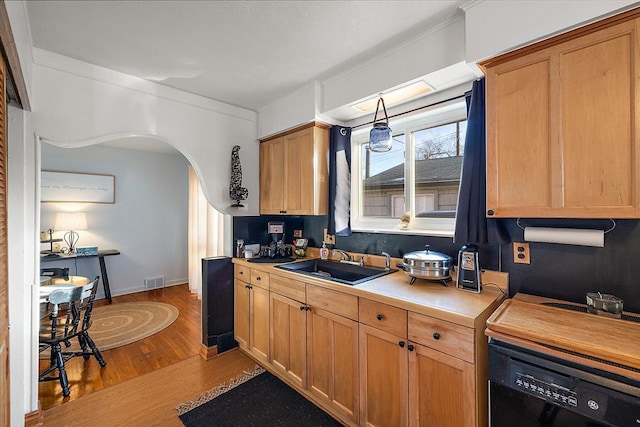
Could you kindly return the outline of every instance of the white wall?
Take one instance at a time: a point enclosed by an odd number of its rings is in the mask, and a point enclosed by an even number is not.
[[[465,13],[466,41],[466,57],[468,62],[476,62],[553,35],[613,13],[617,13],[618,10],[639,3],[628,0],[586,1],[582,0],[521,0],[519,1],[482,1],[471,5]]]
[[[42,142],[41,157],[42,170],[49,170],[114,175],[116,184],[116,204],[89,204],[41,203],[41,230],[54,229],[55,213],[62,211],[81,211],[87,214],[88,230],[80,231],[79,246],[97,245],[100,249],[118,249],[122,255],[105,257],[112,296],[144,291],[144,278],[164,275],[166,285],[188,283],[187,242],[188,202],[188,163],[183,156],[118,148],[100,145],[72,149],[55,147]],[[60,261],[47,262],[41,266],[71,266],[71,273],[87,277],[100,275],[97,258],[87,258],[76,262]],[[54,238],[63,238],[64,231],[54,232]],[[101,299],[104,295],[101,285],[97,297]]]
[[[196,170],[209,203],[219,211],[233,215],[257,215],[259,205],[259,169],[246,166],[259,164],[259,149],[257,141],[257,118],[254,112],[188,93],[34,48],[36,63],[33,70],[33,122],[35,131],[45,140],[67,147],[78,147],[119,137],[134,135],[154,137],[175,147],[182,153]],[[249,189],[249,199],[244,202],[245,208],[231,208],[232,201],[229,197],[231,152],[234,145],[241,145],[240,157],[243,165],[243,185]]]
[[[322,108],[324,112],[373,95],[382,91],[402,84],[450,66],[464,60],[464,20],[460,17],[441,23],[438,27],[430,29],[425,28],[425,33],[418,37],[399,45],[394,49],[383,53],[356,67],[349,71],[322,81],[323,93]]]
[[[258,138],[263,138],[312,121],[316,119],[316,106],[317,82],[312,82],[264,107],[259,111],[258,134]]]

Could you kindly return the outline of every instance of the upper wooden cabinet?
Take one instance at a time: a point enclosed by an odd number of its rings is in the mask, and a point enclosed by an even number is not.
[[[318,123],[312,123],[287,133],[277,135],[261,141],[260,150],[260,214],[311,215],[326,215],[328,211],[328,170],[329,126]]]
[[[487,119],[487,216],[502,217],[608,218],[640,218],[640,50],[638,30],[640,12],[636,11],[614,17],[481,63],[486,72]]]

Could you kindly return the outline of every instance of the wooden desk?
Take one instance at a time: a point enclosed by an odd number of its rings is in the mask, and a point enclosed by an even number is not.
[[[105,261],[103,257],[117,255],[121,253],[116,249],[107,249],[105,250],[99,250],[97,255],[78,256],[75,254],[70,255],[68,254],[60,254],[56,257],[41,255],[40,260],[41,263],[57,261],[61,261],[91,258],[98,258],[103,286],[104,287],[105,295],[109,303],[112,303],[110,288]]]

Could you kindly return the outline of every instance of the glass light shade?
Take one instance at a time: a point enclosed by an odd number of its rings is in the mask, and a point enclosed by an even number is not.
[[[386,122],[375,122],[370,132],[370,138],[369,149],[374,152],[386,152],[392,149],[392,131]]]
[[[61,212],[56,214],[56,217],[54,229],[61,231],[84,230],[88,229],[87,228],[87,223],[86,214],[83,212]]]

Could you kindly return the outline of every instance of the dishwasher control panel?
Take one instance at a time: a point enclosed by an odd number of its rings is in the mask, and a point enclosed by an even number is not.
[[[564,406],[578,407],[578,394],[571,390],[558,384],[546,382],[526,373],[515,372],[514,375],[513,383],[515,387],[527,393]]]

